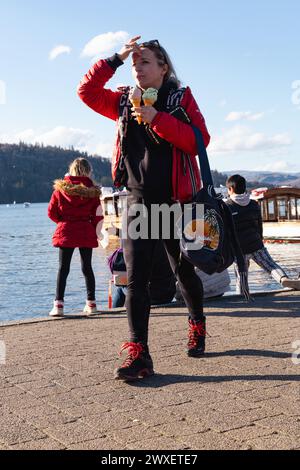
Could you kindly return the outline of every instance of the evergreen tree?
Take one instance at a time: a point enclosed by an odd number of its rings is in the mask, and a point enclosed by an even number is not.
[[[38,144],[31,145],[21,142],[18,144],[0,144],[0,204],[25,201],[34,202],[48,202],[51,196],[53,183],[54,179],[63,178],[67,172],[69,164],[76,158],[87,158],[93,166],[93,176],[96,182],[104,186],[112,186],[111,171],[111,164],[109,160],[105,158],[96,156],[91,156],[73,149],[66,150],[59,147],[46,146]]]

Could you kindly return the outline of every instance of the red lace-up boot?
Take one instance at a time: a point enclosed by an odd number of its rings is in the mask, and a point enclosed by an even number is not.
[[[189,322],[189,337],[187,353],[189,357],[199,357],[204,355],[205,349],[205,338],[207,334],[206,329],[206,320],[204,316],[204,319],[199,321],[194,321],[190,319]]]
[[[153,367],[153,363],[149,352],[145,351],[145,346],[141,343],[128,342],[123,344],[121,348],[120,355],[124,350],[128,350],[127,356],[125,360],[120,367],[115,370],[114,374],[114,378],[118,380],[131,381],[150,376],[154,374]]]

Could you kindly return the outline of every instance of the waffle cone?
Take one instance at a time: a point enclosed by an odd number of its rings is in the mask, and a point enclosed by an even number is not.
[[[140,99],[132,99],[130,100],[134,108],[139,107],[140,107],[141,101],[140,103]],[[142,120],[140,116],[137,116],[137,120],[138,124],[141,124],[142,122]]]
[[[140,107],[140,99],[132,99],[130,100],[134,108],[135,107]]]
[[[153,106],[153,104],[154,104],[156,100],[152,100],[144,99],[144,105],[147,106]]]

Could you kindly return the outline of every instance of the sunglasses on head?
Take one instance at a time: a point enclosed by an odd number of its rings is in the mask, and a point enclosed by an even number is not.
[[[152,40],[144,42],[138,45],[141,47],[157,47],[161,49],[161,48],[160,44],[158,40]]]
[[[156,40],[152,40],[144,42],[140,44],[139,43],[139,47],[154,48],[160,49],[159,50],[160,52],[163,57],[164,62],[167,63],[167,59],[166,58],[165,53],[158,40],[154,39]]]

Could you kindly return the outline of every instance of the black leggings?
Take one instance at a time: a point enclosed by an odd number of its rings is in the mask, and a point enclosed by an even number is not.
[[[66,282],[70,269],[70,265],[73,253],[75,248],[59,248],[59,267],[57,279],[56,300],[63,301],[66,286]],[[92,248],[79,248],[81,260],[81,267],[85,278],[87,293],[87,300],[95,300],[95,279],[91,263],[92,259]]]
[[[128,286],[126,298],[126,306],[130,332],[131,342],[141,342],[146,346],[148,341],[148,328],[150,312],[150,301],[148,285],[151,274],[152,262],[155,245],[158,241],[154,239],[145,239],[139,238],[134,240],[128,237],[123,240],[123,247],[128,279]],[[179,239],[172,238],[163,240],[164,244],[170,263],[172,269],[176,276],[191,319],[196,321],[203,320],[203,287],[202,282],[195,272],[194,266],[184,259],[179,263],[180,248],[179,243]],[[132,219],[130,216],[127,219],[128,225]]]

